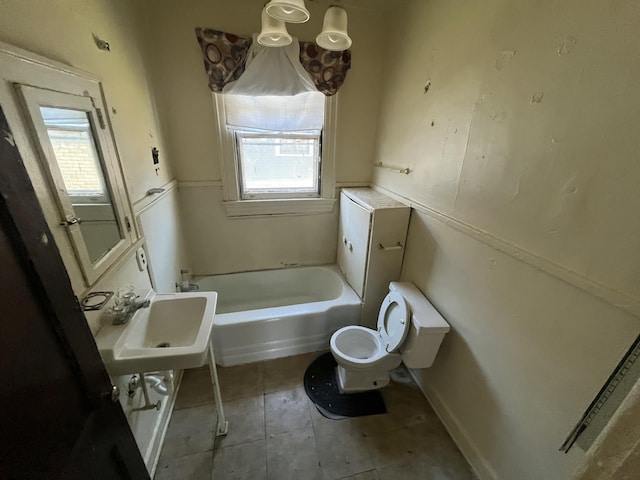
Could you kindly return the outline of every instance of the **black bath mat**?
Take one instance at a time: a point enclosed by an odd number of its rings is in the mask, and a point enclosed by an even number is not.
[[[378,390],[347,394],[340,393],[336,376],[336,370],[337,364],[331,353],[327,352],[313,361],[306,371],[304,377],[304,384],[305,390],[310,399],[315,403],[321,413],[329,418],[344,417],[352,417],[383,414],[387,412],[382,396]],[[324,411],[334,416],[326,415]]]

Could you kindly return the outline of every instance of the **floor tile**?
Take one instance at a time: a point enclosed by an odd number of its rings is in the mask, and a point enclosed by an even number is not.
[[[169,459],[161,460],[158,464],[154,478],[154,480],[211,480],[211,476],[213,455],[211,451]]]
[[[266,435],[276,435],[297,430],[312,428],[311,418],[307,403],[307,397],[303,387],[299,387],[281,391],[264,395],[265,408]]]
[[[232,446],[216,450],[214,453],[213,464],[213,478],[216,480],[265,480],[267,477],[266,453],[265,440],[259,440],[259,441]]]
[[[473,472],[422,393],[405,369],[394,371],[390,385],[381,390],[388,412],[382,415],[351,418],[337,421],[324,418],[305,394],[302,375],[317,353],[237,367],[219,368],[220,379],[226,416],[229,421],[229,434],[225,437],[218,437],[213,451],[214,408],[208,369],[186,371],[155,479],[209,479],[208,472],[213,465],[215,480],[298,480],[397,480],[476,480]]]
[[[435,432],[445,431],[444,427],[424,395],[415,383],[409,384],[402,384],[392,383],[391,388],[383,389],[383,395],[389,414],[395,422],[403,426],[410,426],[420,424],[425,424]]]
[[[161,456],[162,459],[173,458],[207,451],[213,449],[214,441],[214,435],[216,416],[215,410],[213,405],[205,405],[197,407],[189,408],[174,411],[167,431]]]
[[[383,467],[378,470],[380,480],[397,480],[418,479],[433,480],[433,476],[431,474],[431,465],[427,462],[421,461],[413,461]]]
[[[228,401],[263,394],[263,367],[262,363],[249,364],[230,367],[219,367],[217,369],[222,397],[223,401]]]
[[[223,403],[224,411],[226,418],[229,423],[228,434],[223,437],[219,437],[216,441],[216,448],[222,448],[258,440],[264,440],[265,436],[264,397],[261,395],[257,396],[242,398]]]
[[[317,453],[313,429],[308,427],[307,429],[267,437],[267,472],[269,480],[321,480],[323,475]]]
[[[313,360],[324,352],[314,352],[306,354],[272,360],[264,362],[264,389],[265,393],[270,393],[303,385],[304,373]]]
[[[472,480],[476,478],[470,471],[465,473],[459,472],[452,472],[440,466],[432,464],[428,462],[420,461],[422,462],[411,462],[396,464],[378,469],[380,480],[401,480],[414,479],[437,480]]]
[[[352,476],[346,477],[344,477],[339,480],[380,480],[378,475],[377,470],[368,470],[370,471],[363,472]],[[416,479],[421,477],[415,477]]]
[[[370,444],[370,453],[377,468],[400,463],[427,461],[431,458],[429,452],[435,442],[437,442],[438,438],[423,430],[422,426],[413,426],[374,435],[368,437]]]
[[[327,420],[331,423],[314,424],[314,429],[318,453],[325,480],[333,480],[363,472],[375,468],[375,457],[372,453],[370,439],[358,431],[354,423],[347,421]]]
[[[208,404],[213,404],[214,400],[213,389],[209,369],[203,369],[185,370],[180,385],[174,409],[179,409]]]

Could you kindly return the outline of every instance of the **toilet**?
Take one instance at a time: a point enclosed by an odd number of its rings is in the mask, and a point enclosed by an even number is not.
[[[383,301],[378,314],[377,331],[361,326],[349,326],[339,329],[331,336],[330,345],[332,354],[338,364],[337,376],[340,392],[352,393],[381,388],[387,385],[390,380],[389,372],[404,362],[408,368],[426,368],[432,365],[441,343],[450,326],[431,304],[412,283],[398,282],[390,282],[389,292]]]

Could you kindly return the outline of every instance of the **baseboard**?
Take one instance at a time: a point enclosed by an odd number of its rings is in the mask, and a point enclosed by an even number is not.
[[[455,416],[446,406],[435,391],[427,387],[416,373],[417,369],[408,369],[414,380],[433,408],[439,418],[469,464],[478,478],[481,480],[497,480],[497,476],[486,460],[480,454],[465,432],[460,423]]]

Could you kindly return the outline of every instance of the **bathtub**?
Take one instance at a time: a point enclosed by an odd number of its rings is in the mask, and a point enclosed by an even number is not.
[[[301,267],[210,276],[196,278],[195,282],[202,291],[215,291],[219,294],[212,335],[216,364],[228,366],[282,357],[329,348],[331,334],[343,326],[358,324],[360,320],[361,301],[344,279],[336,266]]]

